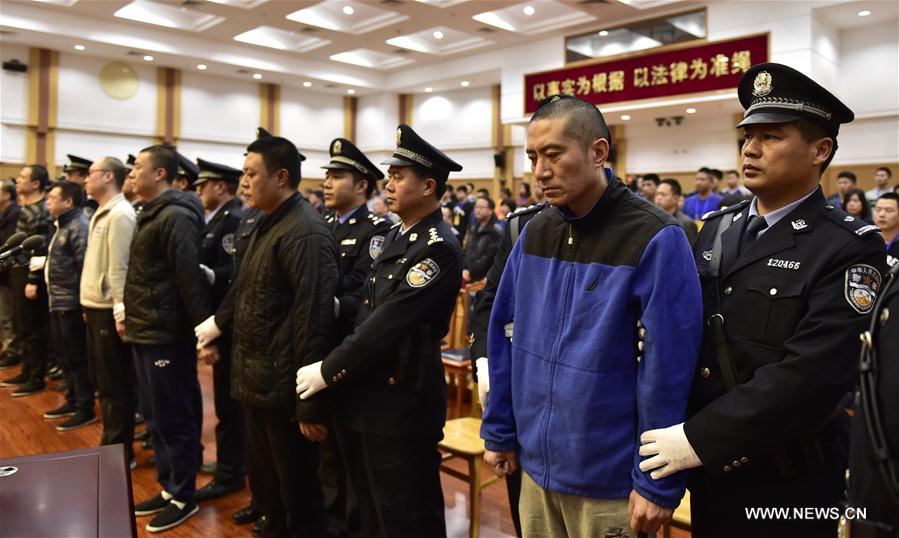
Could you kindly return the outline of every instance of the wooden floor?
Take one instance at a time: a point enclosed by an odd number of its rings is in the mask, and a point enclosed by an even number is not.
[[[64,451],[98,445],[101,431],[100,422],[69,432],[57,432],[54,427],[60,420],[49,421],[42,418],[44,412],[63,403],[63,394],[52,389],[54,382],[50,382],[47,390],[32,396],[17,398],[10,397],[12,389],[0,387],[0,458]],[[199,513],[180,526],[165,533],[167,537],[174,538],[251,536],[250,525],[238,526],[232,521],[231,514],[249,503],[248,489],[224,498],[202,504]],[[515,536],[504,482],[500,481],[483,490],[481,509],[481,537],[496,538]],[[467,484],[444,474],[442,480],[446,510],[448,536],[461,538],[468,535]],[[204,417],[202,438],[205,461],[215,461],[214,420],[211,367],[199,365],[199,378],[203,393]],[[151,451],[144,451],[136,444],[136,456],[139,466],[132,473],[135,501],[144,500],[158,493],[160,487],[155,478],[155,468],[145,463]],[[137,520],[138,534],[142,537],[152,536],[144,528],[150,517],[141,517]],[[17,369],[0,370],[0,379],[17,374]],[[201,474],[197,481],[198,489],[212,478]],[[677,538],[689,537],[689,533],[675,531],[673,536]],[[464,461],[453,462],[462,471]],[[485,465],[484,474],[489,472]]]

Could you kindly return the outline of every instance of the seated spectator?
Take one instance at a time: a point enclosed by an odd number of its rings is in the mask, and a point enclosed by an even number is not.
[[[691,247],[695,242],[698,235],[698,230],[695,221],[683,213],[679,208],[679,203],[682,196],[682,190],[679,182],[671,177],[661,180],[656,192],[654,200],[655,204],[668,213],[675,217],[678,223],[684,230]]]
[[[844,196],[842,206],[844,210],[852,216],[858,219],[863,220],[869,224],[873,224],[871,210],[864,191],[857,188],[849,190]]]
[[[462,275],[464,282],[469,283],[479,281],[486,277],[487,272],[492,264],[501,239],[501,229],[498,225],[495,213],[496,206],[494,201],[489,198],[480,198],[476,201],[474,209],[476,221],[469,232],[468,238],[464,250],[463,271]]]
[[[893,192],[893,188],[889,184],[891,177],[891,170],[886,167],[879,167],[875,172],[874,179],[876,187],[866,192],[867,200],[873,205],[884,193]]]
[[[735,170],[728,170],[724,175],[724,187],[719,193],[722,197],[722,201],[719,205],[719,208],[729,207],[738,203],[744,200],[751,200],[752,194],[746,187],[740,184],[740,174]]]
[[[522,183],[519,189],[519,195],[516,200],[517,206],[526,206],[532,204],[533,202],[530,185],[527,183]]]
[[[899,263],[899,194],[893,193],[885,193],[877,201],[874,211],[875,224],[880,228],[880,232],[886,244],[887,260],[887,264],[891,267]]]
[[[640,186],[639,192],[636,194],[650,202],[654,202],[657,189],[660,183],[659,175],[652,173],[643,176]]]
[[[510,213],[514,212],[517,207],[515,203],[509,199],[503,199],[497,208],[496,211],[497,218],[500,223],[504,223],[507,217]]]
[[[829,196],[826,201],[828,204],[838,208],[843,208],[843,199],[848,191],[856,187],[857,181],[856,175],[850,171],[841,171],[837,177],[837,192]]]
[[[702,216],[709,212],[717,210],[722,200],[722,197],[712,191],[715,185],[716,177],[711,169],[703,167],[697,173],[695,179],[696,192],[686,198],[684,202],[683,211],[686,215],[695,220],[699,220]]]

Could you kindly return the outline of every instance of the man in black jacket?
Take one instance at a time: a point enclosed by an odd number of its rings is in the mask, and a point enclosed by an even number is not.
[[[495,214],[495,202],[489,198],[478,198],[475,202],[474,207],[475,223],[471,226],[464,249],[464,259],[463,280],[468,283],[477,282],[485,278],[495,258],[502,236]]]
[[[13,302],[9,279],[9,271],[0,273],[0,347],[0,370],[11,367],[19,363],[21,359],[20,341],[16,339],[13,327]],[[20,209],[16,201],[16,190],[13,182],[5,180],[0,185],[0,244],[4,243],[15,233],[20,213]]]
[[[386,186],[389,208],[403,219],[388,234],[371,272],[364,301],[356,320],[356,330],[323,360],[297,371],[297,392],[305,400],[327,387],[335,400],[339,426],[344,432],[347,471],[358,502],[361,528],[350,528],[351,533],[365,537],[446,536],[444,506],[439,474],[441,457],[436,445],[442,437],[446,408],[446,388],[440,350],[440,339],[446,334],[461,282],[461,254],[459,244],[443,219],[439,205],[450,171],[459,171],[462,167],[417,135],[410,127],[401,124],[397,131],[397,147],[388,163],[389,180]]]
[[[232,395],[244,405],[249,471],[254,483],[255,500],[268,521],[263,530],[263,536],[324,536],[326,526],[324,506],[318,474],[317,446],[302,436],[296,422],[322,423],[325,409],[317,402],[298,402],[293,390],[294,373],[302,366],[321,360],[331,348],[334,323],[334,300],[338,279],[336,244],[322,217],[297,192],[302,157],[291,142],[281,137],[262,137],[248,146],[243,171],[243,190],[248,205],[265,213],[242,260],[236,286],[232,367]]]
[[[131,174],[138,194],[146,205],[140,216],[131,246],[130,260],[124,292],[124,311],[117,310],[117,329],[132,346],[136,367],[142,412],[150,432],[157,463],[157,479],[164,489],[152,498],[134,505],[137,516],[159,513],[147,526],[148,531],[157,532],[176,526],[198,511],[195,499],[195,480],[201,461],[200,431],[202,416],[201,396],[198,382],[194,336],[191,329],[209,316],[209,286],[205,275],[199,267],[200,236],[204,221],[202,205],[196,195],[173,190],[170,183],[177,173],[178,161],[171,149],[161,146],[150,146],[139,153]]]

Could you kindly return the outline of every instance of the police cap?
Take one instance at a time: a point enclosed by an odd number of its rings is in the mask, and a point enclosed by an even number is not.
[[[462,166],[457,163],[422,138],[408,125],[400,124],[396,132],[396,147],[390,159],[385,160],[380,164],[391,166],[419,166],[430,171],[433,178],[439,182],[445,182],[450,172],[457,172],[462,170]]]
[[[384,174],[351,142],[344,138],[335,138],[330,145],[330,162],[320,168],[327,169],[336,169],[355,170],[365,178],[371,181],[375,181],[383,178]]]

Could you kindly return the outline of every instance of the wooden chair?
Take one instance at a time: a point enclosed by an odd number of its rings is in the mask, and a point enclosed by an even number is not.
[[[464,481],[469,484],[469,507],[470,517],[469,534],[470,538],[479,538],[479,514],[481,490],[500,479],[494,476],[485,480],[481,479],[481,463],[485,450],[485,445],[479,434],[481,423],[480,418],[464,417],[447,421],[443,431],[445,436],[438,446],[443,452],[443,462],[457,457],[465,459],[468,463],[468,474],[449,467],[445,463],[441,465],[441,470],[447,474]]]
[[[671,529],[675,528],[680,530],[691,531],[690,492],[686,491],[684,496],[680,504],[675,510],[671,522],[663,526],[663,538],[671,538]]]
[[[455,386],[455,417],[461,417],[465,393],[470,390],[471,359],[467,334],[469,311],[469,298],[484,286],[486,280],[469,285],[459,291],[456,301],[456,305],[452,316],[449,330],[442,351],[442,360],[449,382]],[[474,398],[472,398],[472,416],[474,416]]]

